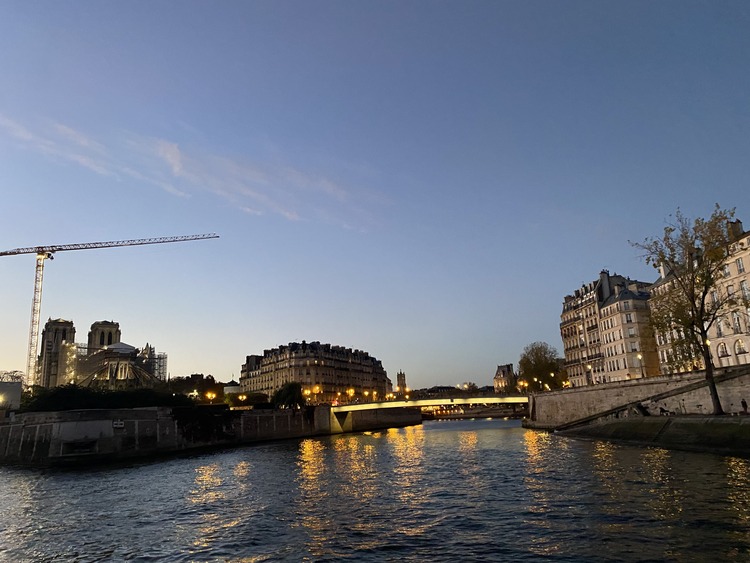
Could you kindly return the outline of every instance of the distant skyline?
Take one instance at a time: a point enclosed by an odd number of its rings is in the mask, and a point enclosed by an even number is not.
[[[124,342],[168,353],[170,375],[211,374],[222,382],[238,378],[245,356],[295,341],[317,341],[364,350],[381,360],[391,379],[402,369],[411,387],[491,383],[497,364],[517,363],[524,345],[545,340],[562,354],[559,326],[563,297],[596,278],[602,269],[648,282],[658,276],[628,243],[661,234],[666,219],[679,207],[689,217],[710,215],[714,204],[737,208],[737,217],[750,226],[747,185],[750,174],[750,6],[745,2],[484,1],[450,2],[239,2],[60,3],[11,1],[0,3],[0,225],[0,249],[216,232],[221,239],[164,245],[65,252],[46,264],[41,317],[73,320],[80,342],[95,320],[119,321]],[[0,257],[0,370],[24,370],[35,267],[34,255]]]

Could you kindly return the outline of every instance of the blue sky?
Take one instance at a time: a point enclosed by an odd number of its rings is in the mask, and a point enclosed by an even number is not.
[[[745,2],[486,1],[280,2],[7,2],[0,3],[0,251],[18,247],[217,232],[220,240],[60,253],[46,265],[42,317],[73,319],[82,342],[92,321],[120,321],[124,341],[139,347],[148,342],[168,355],[171,376],[209,372],[224,382],[238,375],[245,356],[292,341],[316,340],[365,350],[381,360],[392,379],[403,369],[412,388],[471,381],[489,385],[497,364],[516,363],[525,344],[542,339],[562,351],[558,327],[563,297],[604,269],[646,281],[657,277],[627,242],[659,234],[667,217],[679,207],[689,216],[708,215],[716,201],[750,223],[746,184],[750,175],[750,6]],[[24,369],[33,284],[34,255],[0,257],[0,369]]]

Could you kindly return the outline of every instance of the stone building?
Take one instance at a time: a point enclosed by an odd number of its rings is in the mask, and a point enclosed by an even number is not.
[[[602,342],[601,347],[604,358],[604,373],[594,377],[594,383],[621,381],[659,375],[659,366],[655,339],[650,324],[649,294],[639,282],[630,282],[624,285],[614,285],[614,294],[601,305],[600,329]]]
[[[407,393],[409,390],[406,380],[406,374],[400,370],[397,374],[397,380],[396,393]]]
[[[517,377],[513,369],[513,364],[498,365],[493,380],[494,393],[508,393],[516,390],[517,381]]]
[[[88,333],[87,350],[89,354],[94,353],[95,351],[120,342],[121,338],[121,333],[119,323],[112,321],[97,321],[92,324]]]
[[[725,367],[741,365],[750,363],[750,279],[747,270],[750,266],[750,232],[745,231],[741,221],[736,220],[729,224],[730,233],[733,241],[729,255],[723,267],[723,276],[713,289],[710,296],[715,302],[733,296],[738,301],[736,305],[728,306],[709,330],[709,338],[714,367]],[[680,347],[681,335],[674,331],[656,335],[658,359],[662,373],[681,372],[704,369],[703,360],[700,354],[686,346]],[[662,268],[659,279],[654,283],[652,291],[657,292],[666,287],[672,282],[671,274]]]
[[[38,378],[36,384],[49,388],[74,382],[76,361],[75,328],[72,321],[61,319],[53,319],[49,318],[42,332],[40,354],[38,360]]]
[[[83,386],[91,386],[114,389],[136,387],[151,387],[166,379],[167,355],[162,353],[157,353],[153,347],[148,344],[143,348],[139,349],[122,342],[119,324],[113,321],[98,321],[92,324],[88,335],[87,344],[75,343],[75,328],[72,321],[60,319],[50,319],[45,325],[42,335],[41,352],[38,359],[39,367],[39,385],[48,388],[72,383]]]
[[[288,382],[299,382],[305,394],[311,402],[329,402],[363,401],[383,399],[392,389],[392,385],[380,361],[365,352],[318,342],[307,343],[303,341],[264,351],[263,355],[248,355],[241,369],[240,386],[243,393],[264,393],[270,396]]]
[[[634,280],[602,270],[598,279],[583,285],[572,294],[565,296],[561,316],[560,331],[564,349],[566,371],[571,385],[575,387],[624,379],[635,374],[651,373],[655,369],[647,364],[654,361],[653,335],[643,327],[648,326],[648,293],[649,283]],[[607,342],[602,341],[606,333]]]

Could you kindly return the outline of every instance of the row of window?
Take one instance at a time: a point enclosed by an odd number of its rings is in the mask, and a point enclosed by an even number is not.
[[[742,257],[735,259],[735,267],[737,270],[737,274],[741,274],[745,272],[745,269]],[[725,264],[723,267],[723,274],[725,278],[731,277],[731,270],[729,264]]]

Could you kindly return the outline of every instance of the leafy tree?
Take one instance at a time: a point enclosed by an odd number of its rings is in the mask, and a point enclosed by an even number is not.
[[[714,370],[708,336],[710,328],[730,309],[738,305],[740,298],[719,290],[718,283],[722,278],[725,264],[732,251],[734,240],[730,227],[734,217],[734,209],[724,210],[717,204],[709,219],[698,218],[690,220],[678,209],[672,221],[667,224],[661,237],[645,239],[643,243],[630,243],[642,251],[646,263],[661,271],[661,279],[652,292],[650,303],[652,324],[655,331],[667,337],[671,347],[672,365],[689,365],[700,358],[705,366],[705,377],[708,383],[714,414],[723,414],[714,379]]]
[[[525,347],[519,359],[519,373],[522,380],[526,382],[530,390],[544,390],[546,385],[551,389],[560,388],[567,377],[561,367],[557,350],[546,342],[537,341],[530,344]]]
[[[300,408],[304,407],[306,403],[301,384],[297,382],[291,382],[284,385],[273,394],[272,403],[275,408]]]

